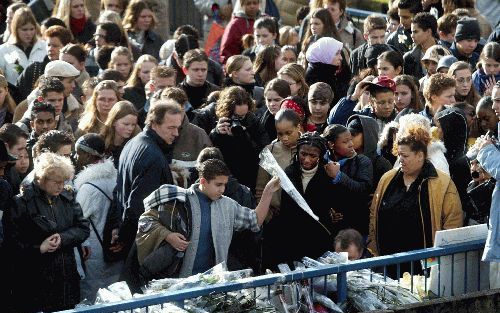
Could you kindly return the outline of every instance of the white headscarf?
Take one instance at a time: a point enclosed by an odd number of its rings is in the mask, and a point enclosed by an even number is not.
[[[343,48],[343,43],[333,38],[329,37],[322,37],[314,42],[307,50],[306,54],[306,58],[308,62],[313,63],[318,63],[331,64],[334,57],[337,53],[339,51]]]

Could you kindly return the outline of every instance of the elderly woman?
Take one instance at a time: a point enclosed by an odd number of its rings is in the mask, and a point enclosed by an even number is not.
[[[455,185],[449,176],[434,167],[431,162],[427,161],[427,148],[431,139],[428,131],[417,125],[410,125],[396,140],[397,151],[402,167],[387,172],[381,179],[375,192],[371,207],[368,249],[375,255],[387,255],[407,251],[432,247],[436,231],[460,227],[462,226],[463,220],[460,199]],[[394,238],[405,238],[405,240],[394,240]],[[401,273],[405,270],[402,265]]]
[[[4,219],[5,231],[5,244],[11,258],[11,265],[10,272],[15,273],[10,281],[13,291],[12,301],[17,312],[59,311],[73,308],[80,301],[79,276],[74,252],[74,248],[82,243],[89,235],[89,222],[83,218],[81,207],[76,203],[73,191],[69,186],[65,186],[65,182],[73,176],[74,169],[69,158],[47,152],[40,155],[36,160],[34,167],[35,179],[18,195],[14,199],[14,206],[6,212]]]

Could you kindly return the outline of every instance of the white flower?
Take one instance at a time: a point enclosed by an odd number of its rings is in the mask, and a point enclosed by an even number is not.
[[[407,38],[408,37],[404,34],[399,34],[398,37],[398,42],[402,44],[404,44],[406,42]]]

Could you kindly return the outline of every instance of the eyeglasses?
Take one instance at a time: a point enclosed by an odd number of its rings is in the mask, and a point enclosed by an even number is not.
[[[472,79],[471,77],[463,77],[459,78],[456,78],[456,82],[463,84],[466,83],[468,84],[469,83],[473,80]]]

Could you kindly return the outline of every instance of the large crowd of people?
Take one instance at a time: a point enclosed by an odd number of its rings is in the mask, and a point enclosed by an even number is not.
[[[163,15],[168,7],[160,0],[33,0],[5,2],[1,6],[0,42],[0,307],[7,312],[49,312],[73,308],[83,300],[94,302],[97,290],[118,281],[126,281],[133,292],[152,279],[191,276],[225,261],[230,270],[252,268],[258,275],[283,263],[293,264],[305,256],[317,258],[327,251],[347,252],[350,260],[432,247],[436,231],[486,223],[490,225],[482,261],[490,262],[490,287],[500,288],[500,147],[498,136],[500,113],[500,23],[493,25],[475,9],[475,0],[390,0],[390,11],[369,15],[360,26],[347,15],[346,0],[278,1],[241,0],[193,1],[204,18],[203,30],[186,24],[176,28],[171,39]],[[261,150],[268,149],[318,219],[314,219],[287,192],[280,190],[280,181],[258,165]],[[387,275],[397,276],[389,267]]]

